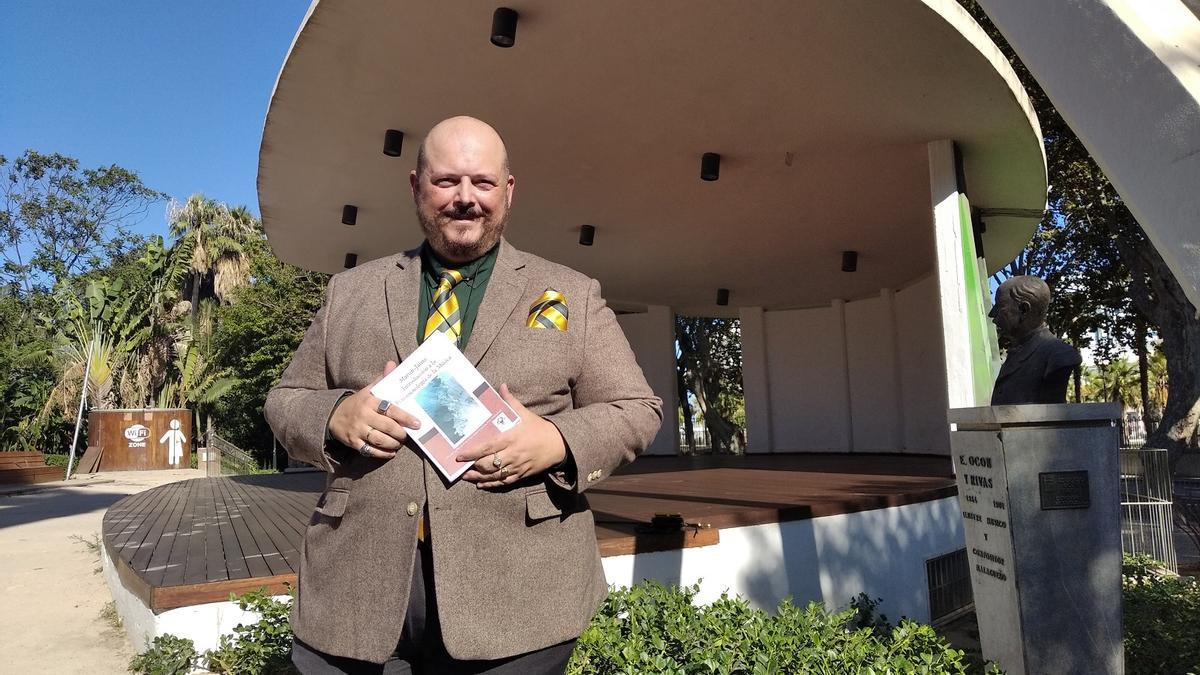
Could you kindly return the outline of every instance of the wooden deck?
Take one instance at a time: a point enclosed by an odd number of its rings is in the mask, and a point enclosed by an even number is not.
[[[949,458],[927,456],[802,454],[740,457],[645,457],[587,492],[597,523],[597,538],[604,557],[716,544],[721,528],[794,520],[889,507],[943,498],[956,493]],[[198,478],[158,487],[125,498],[110,507],[103,520],[103,543],[123,583],[154,611],[228,599],[229,595],[263,587],[277,593],[297,579],[302,535],[324,484],[324,473]],[[682,532],[656,533],[645,526],[656,513],[679,513],[687,524]]]

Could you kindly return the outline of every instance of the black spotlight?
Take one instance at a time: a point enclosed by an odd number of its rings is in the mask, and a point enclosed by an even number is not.
[[[505,7],[495,9],[493,16],[490,40],[493,45],[503,48],[511,48],[515,43],[515,36],[518,18],[518,14],[515,10]]]
[[[346,225],[356,225],[357,214],[358,210],[357,206],[349,204],[343,206],[341,222]]]
[[[347,253],[345,256],[344,267],[347,269],[354,268],[357,263],[357,253]]]
[[[587,246],[593,245],[595,233],[595,226],[588,224],[586,224],[581,226],[579,241],[580,245]]]
[[[708,152],[702,155],[700,176],[703,181],[717,181],[719,178],[720,170],[721,154]]]
[[[383,152],[386,156],[397,157],[401,155],[404,135],[402,131],[393,129],[388,129],[385,133]]]
[[[722,306],[727,306],[729,302],[729,297],[730,293],[729,289],[725,288],[719,288],[717,291],[717,305]]]
[[[843,272],[855,272],[857,268],[858,252],[851,250],[842,252],[842,264],[841,268]]]

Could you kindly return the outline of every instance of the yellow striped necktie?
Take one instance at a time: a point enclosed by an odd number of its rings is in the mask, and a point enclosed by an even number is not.
[[[463,274],[457,270],[447,270],[442,273],[432,302],[433,310],[429,316],[425,325],[424,338],[430,337],[435,331],[447,334],[457,343],[461,335],[461,315],[456,297],[453,292],[454,287],[464,279]]]
[[[552,289],[547,289],[538,300],[531,306],[527,326],[531,328],[544,328],[555,329],[566,332],[568,323],[568,311],[563,294]]]

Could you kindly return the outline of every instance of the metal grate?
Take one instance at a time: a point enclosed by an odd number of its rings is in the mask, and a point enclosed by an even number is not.
[[[973,601],[967,553],[966,547],[953,552],[927,560],[926,565],[931,623],[949,616],[970,605]]]
[[[1120,451],[1121,534],[1123,554],[1146,554],[1160,561],[1173,571],[1177,570],[1177,561],[1173,538],[1174,524],[1171,474],[1166,449],[1124,448]]]

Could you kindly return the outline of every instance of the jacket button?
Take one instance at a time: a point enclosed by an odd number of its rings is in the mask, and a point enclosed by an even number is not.
[[[415,516],[417,513],[419,508],[418,504],[414,502],[410,502],[407,507],[407,514],[410,516]]]

